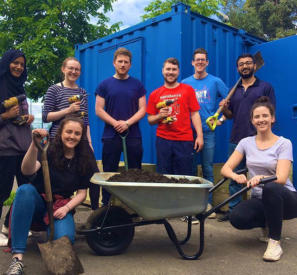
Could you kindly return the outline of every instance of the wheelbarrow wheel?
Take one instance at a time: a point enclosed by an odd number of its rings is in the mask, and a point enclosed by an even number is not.
[[[133,239],[134,235],[134,226],[129,227],[124,227],[112,229],[93,232],[87,235],[87,242],[89,246],[96,254],[106,256],[110,256],[120,254],[126,250],[129,246]],[[121,207],[112,206],[110,209],[103,226],[104,227],[120,225],[128,224],[132,222],[130,215]],[[97,215],[92,224],[92,228],[100,227],[107,211],[107,207],[100,209],[102,211],[98,211]]]

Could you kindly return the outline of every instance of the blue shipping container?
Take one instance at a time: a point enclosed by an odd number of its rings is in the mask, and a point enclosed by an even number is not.
[[[260,78],[271,83],[275,90],[276,100],[276,122],[273,129],[276,134],[287,138],[291,140],[293,145],[293,157],[295,162],[293,162],[293,181],[297,190],[297,109],[297,79],[296,74],[297,52],[297,35],[289,37],[254,46],[250,49],[253,51],[261,51],[263,57],[265,61],[265,66],[260,70],[258,74]]]
[[[133,56],[130,74],[142,81],[147,91],[147,98],[152,91],[163,84],[163,78],[161,72],[163,61],[169,57],[175,57],[179,59],[181,66],[180,80],[192,74],[193,70],[191,63],[192,53],[196,48],[203,47],[208,51],[210,63],[208,67],[208,72],[222,78],[227,85],[232,88],[238,77],[235,64],[237,58],[241,53],[250,51],[252,46],[262,43],[262,40],[237,29],[190,11],[190,7],[183,4],[172,6],[172,11],[108,36],[86,44],[76,46],[75,53],[82,65],[82,73],[78,84],[85,88],[90,95],[89,100],[89,111],[90,125],[93,145],[97,159],[101,159],[101,140],[104,124],[95,114],[95,99],[94,92],[98,84],[106,78],[114,75],[113,54],[118,47],[126,47],[132,52]],[[145,117],[140,123],[143,138],[144,152],[143,162],[154,163],[156,158],[155,145],[155,128],[149,125]],[[227,157],[227,145],[231,126],[230,122],[217,129],[215,162],[224,162]]]

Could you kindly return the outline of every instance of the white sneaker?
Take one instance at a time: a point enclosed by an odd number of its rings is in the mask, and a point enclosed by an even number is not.
[[[274,240],[270,238],[268,242],[268,245],[266,250],[263,256],[263,260],[268,261],[278,261],[281,257],[283,253],[283,251],[280,245],[280,241]]]
[[[16,257],[15,256],[12,260],[8,269],[4,274],[5,275],[23,275],[24,273],[24,266],[23,262]]]
[[[214,212],[207,217],[207,218],[211,219],[215,219],[216,217],[216,213]],[[208,211],[212,209],[212,205],[208,203],[206,211]]]
[[[261,228],[261,234],[259,238],[257,239],[262,242],[268,243],[269,240],[269,236],[268,227],[263,227],[265,228]]]
[[[0,234],[0,247],[4,247],[8,245],[8,240],[7,236],[1,233]]]
[[[196,225],[199,224],[199,220],[195,217],[193,215],[192,220],[192,225]]]
[[[7,228],[3,223],[1,231],[4,235],[8,236],[9,234],[9,228]],[[32,236],[32,232],[30,230],[28,233],[28,237],[31,237]]]
[[[4,235],[8,236],[9,232],[9,228],[7,227],[3,224],[2,226],[2,230],[1,231]]]

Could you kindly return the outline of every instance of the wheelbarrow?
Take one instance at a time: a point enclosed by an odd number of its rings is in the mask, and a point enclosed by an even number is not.
[[[218,205],[206,212],[209,194],[215,190],[225,182],[227,178],[222,179],[214,187],[211,182],[199,177],[188,176],[166,175],[170,177],[181,178],[186,178],[190,180],[199,179],[202,184],[176,183],[159,183],[111,182],[107,181],[110,177],[117,173],[95,173],[91,179],[91,182],[102,185],[114,197],[118,198],[121,202],[120,206],[115,206],[112,198],[107,206],[99,209],[89,218],[86,225],[77,230],[78,234],[86,235],[87,242],[89,246],[96,254],[107,256],[115,255],[123,253],[129,246],[133,239],[136,226],[142,226],[152,224],[163,224],[171,241],[173,242],[178,252],[183,259],[190,260],[194,260],[199,258],[203,252],[204,248],[204,227],[205,219],[211,214],[226,204],[231,200],[247,191],[250,187],[245,187]],[[194,216],[200,221],[199,240],[196,252],[192,255],[186,255],[181,247],[190,240],[192,231],[192,216]],[[178,240],[174,230],[167,218],[183,217],[181,216],[188,216],[187,232],[184,240]],[[262,179],[261,184],[273,181],[277,178],[273,176],[268,178]],[[247,172],[246,168],[236,172],[237,174]]]

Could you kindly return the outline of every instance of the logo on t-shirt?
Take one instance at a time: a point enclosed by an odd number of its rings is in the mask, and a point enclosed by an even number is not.
[[[177,117],[180,113],[180,105],[176,102],[174,103],[173,104],[173,105],[169,107],[170,116],[173,120],[174,121],[172,122],[177,121]]]
[[[197,101],[198,99],[199,104],[211,103],[210,102],[211,100],[210,95],[207,89],[208,88],[204,88],[201,90],[195,90]]]

